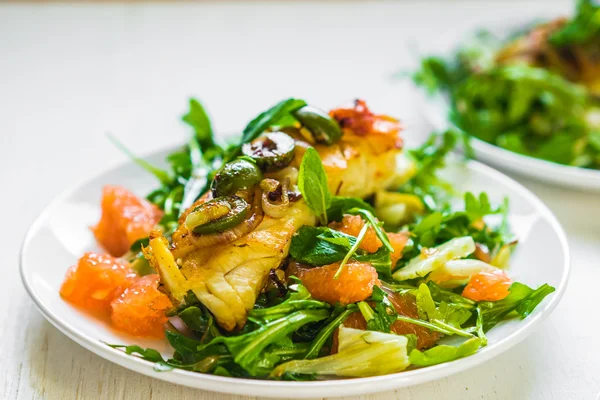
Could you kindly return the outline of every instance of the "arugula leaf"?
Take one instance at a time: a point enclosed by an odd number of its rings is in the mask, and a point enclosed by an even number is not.
[[[466,298],[449,290],[443,289],[436,284],[432,281],[428,281],[427,285],[430,291],[431,296],[435,302],[439,303],[444,302],[470,310],[476,308],[476,302],[472,300]]]
[[[156,167],[145,160],[137,156],[132,152],[121,142],[117,138],[110,134],[107,134],[107,136],[113,144],[129,157],[133,161],[141,167],[153,175],[158,179],[161,184],[168,186],[172,184],[173,180],[171,176],[168,172]]]
[[[480,307],[477,307],[476,310],[477,314],[476,323],[476,328],[475,326],[477,336],[481,339],[482,343],[482,347],[487,345],[487,338],[484,331],[483,324],[483,316],[482,311]]]
[[[265,360],[265,356],[269,355],[265,351],[269,346],[280,342],[286,338],[292,333],[301,327],[309,323],[320,321],[329,317],[330,312],[324,309],[318,309],[314,310],[302,310],[294,312],[282,318],[268,322],[257,329],[251,332],[236,336],[225,337],[221,336],[214,339],[209,344],[199,347],[198,350],[201,351],[210,346],[223,343],[234,357],[234,361],[253,376],[264,375],[269,372],[264,370],[273,366],[273,359],[267,360],[266,368],[262,364]]]
[[[405,184],[398,190],[402,193],[410,193],[418,196],[429,210],[433,210],[438,208],[438,202],[444,201],[452,191],[452,187],[446,182],[438,177],[438,173],[445,165],[446,156],[456,147],[457,139],[460,134],[455,131],[448,130],[442,134],[432,134],[424,144],[417,148],[408,151],[408,156],[416,166],[416,174]]]
[[[428,287],[426,284],[421,284],[418,288],[416,294],[415,294],[418,313],[420,318],[424,320],[431,320],[437,318],[437,310],[434,302]]]
[[[437,307],[430,290],[428,284],[422,283],[416,291],[416,302],[419,315],[422,319],[437,323],[438,321],[451,326],[455,328],[462,329],[461,326],[470,319],[472,313],[465,307],[461,304],[450,303],[443,300],[439,302]]]
[[[188,145],[189,153],[189,161],[190,171],[184,176],[188,176],[184,188],[178,217],[188,208],[204,193],[209,189],[209,176],[211,171],[219,167],[222,164],[220,158],[223,154],[223,149],[219,146],[215,142],[211,123],[205,110],[198,100],[192,98],[190,101],[190,109],[188,113],[182,117],[182,120],[194,128],[195,134],[190,140]]]
[[[422,283],[416,291],[416,303],[419,315],[422,320],[428,321],[439,329],[445,330],[451,334],[467,337],[473,336],[463,329],[462,325],[469,320],[472,314],[469,310],[461,306],[443,301],[436,305],[427,284]]]
[[[157,350],[149,348],[145,349],[137,345],[127,345],[111,344],[105,343],[110,347],[116,349],[123,349],[124,352],[129,355],[133,354],[137,354],[145,360],[153,362],[165,362],[162,356]]]
[[[369,204],[360,198],[339,196],[333,196],[331,200],[331,204],[327,210],[327,215],[330,220],[335,221],[340,221],[343,219],[343,215],[348,213],[349,210],[356,208],[365,210],[375,215],[375,209]]]
[[[282,318],[291,313],[298,310],[319,309],[329,308],[329,304],[312,299],[310,292],[300,283],[290,286],[290,290],[286,299],[281,303],[272,307],[260,309],[254,309],[249,312],[249,317],[256,321],[259,320],[263,323]]]
[[[470,192],[465,193],[465,212],[468,218],[471,223],[481,220],[485,216],[497,213],[500,211],[496,209],[492,209],[488,196],[485,192],[481,192],[478,199]]]
[[[368,300],[375,305],[374,309],[365,301],[359,303],[358,307],[366,321],[368,330],[379,331],[388,333],[391,332],[391,326],[397,319],[398,315],[394,307],[389,300],[387,294],[378,286],[374,286],[372,294]]]
[[[481,347],[481,339],[477,338],[471,338],[457,347],[446,345],[438,345],[428,350],[420,351],[414,348],[410,353],[409,358],[412,365],[423,367],[434,365],[451,361],[474,354]]]
[[[304,359],[312,359],[318,357],[321,350],[327,340],[333,335],[335,331],[344,321],[350,314],[356,311],[356,307],[351,305],[336,316],[332,315],[333,319],[330,316],[330,320],[325,327],[320,330],[318,334],[315,338],[311,343],[305,354]]]
[[[310,209],[317,215],[322,225],[327,225],[328,220],[327,215],[327,210],[330,206],[332,201],[332,196],[329,190],[328,185],[327,176],[318,153],[314,148],[308,148],[303,156],[299,171],[298,180],[298,187]]]
[[[163,372],[168,371],[173,369],[173,366],[163,359],[162,355],[158,351],[154,349],[148,348],[145,349],[137,345],[125,345],[111,344],[105,343],[110,347],[117,349],[123,349],[124,352],[129,355],[136,354],[141,358],[147,361],[154,362],[154,370],[158,372]]]
[[[355,242],[350,248],[342,260],[338,268],[338,269],[334,275],[333,279],[338,279],[340,274],[341,274],[345,265],[349,260],[353,256],[354,256],[359,247],[361,243],[364,239],[368,229],[370,227],[370,223],[368,222],[364,224],[359,233],[356,237]]]
[[[383,230],[380,225],[376,220],[373,214],[369,210],[358,208],[354,208],[349,210],[348,209],[348,213],[354,215],[360,215],[365,218],[374,230],[377,236],[377,237],[382,241],[383,245],[391,252],[395,251],[389,240],[386,234]]]
[[[187,364],[195,363],[211,355],[222,354],[227,352],[222,348],[218,348],[214,347],[210,349],[215,352],[198,352],[198,347],[202,346],[203,342],[189,338],[177,332],[166,330],[165,332],[167,340],[176,352],[174,357],[182,362],[182,363]]]
[[[194,306],[188,307],[178,313],[179,316],[187,326],[187,327],[193,331],[196,336],[200,338],[200,342],[205,343],[209,341],[213,338],[221,335],[219,330],[212,315],[204,306],[200,305],[201,306]],[[193,300],[188,303],[186,304],[193,304]]]
[[[454,78],[452,75],[452,67],[447,61],[440,57],[428,57],[421,60],[420,69],[412,74],[412,78],[414,83],[425,88],[428,94],[433,94],[438,91],[451,87],[454,83]]]
[[[508,314],[514,311],[523,319],[529,315],[534,309],[546,296],[555,291],[554,287],[544,284],[535,290],[521,283],[515,282],[509,287],[510,292],[509,296],[502,300],[494,302],[481,302],[477,304],[481,311],[482,327],[484,333],[488,331],[499,322],[503,320]]]
[[[240,143],[228,149],[225,156],[224,163],[231,161],[238,156],[243,144],[251,142],[270,127],[275,126],[287,125],[291,122],[295,121],[291,115],[292,112],[306,105],[304,100],[289,98],[278,103],[274,106],[260,114],[247,125],[243,132]]]
[[[587,42],[600,35],[600,5],[597,1],[591,0],[578,0],[577,3],[575,17],[571,19],[559,30],[550,36],[549,42],[555,46],[565,46],[571,44],[582,44]]]
[[[202,104],[196,98],[191,98],[189,101],[189,112],[183,116],[182,120],[191,126],[195,130],[194,142],[198,144],[201,152],[208,154],[215,151],[219,153],[223,151],[221,149],[215,142],[212,127],[208,116]]]
[[[441,211],[432,212],[424,216],[414,224],[408,226],[408,230],[413,234],[403,252],[397,267],[401,268],[410,260],[419,255],[422,249],[434,247],[458,237],[471,237],[477,243],[484,245],[494,253],[498,252],[504,246],[512,242],[513,238],[508,225],[508,200],[504,199],[502,206],[493,208],[486,193],[479,194],[478,199],[473,193],[465,193],[465,210],[454,211],[448,208]],[[502,214],[502,220],[499,226],[486,224],[484,217],[493,214]]]
[[[390,281],[392,280],[391,274],[392,270],[391,254],[389,250],[382,245],[375,253],[370,253],[356,254],[354,257],[357,261],[362,262],[367,262],[371,264],[376,270],[378,274],[379,279]]]
[[[290,246],[290,256],[295,260],[299,262],[315,266],[320,266],[334,263],[343,260],[357,241],[355,237],[327,227],[320,227],[302,226],[292,238]],[[376,253],[369,253],[359,249],[350,257],[361,262],[369,262],[377,271],[381,279],[389,279],[391,272],[391,260],[390,253],[383,245]]]

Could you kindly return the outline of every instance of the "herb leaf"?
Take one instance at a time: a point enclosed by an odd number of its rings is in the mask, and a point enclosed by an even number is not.
[[[145,160],[139,157],[134,154],[121,142],[117,138],[110,134],[107,134],[108,137],[114,145],[120,149],[124,153],[132,160],[141,167],[153,175],[158,179],[160,183],[167,186],[172,183],[173,179],[168,172],[161,169],[151,164]]]
[[[315,266],[320,266],[337,262],[342,260],[356,243],[357,239],[353,236],[325,227],[320,227],[302,226],[292,238],[290,249],[290,256],[295,260],[299,262]],[[369,262],[377,271],[381,279],[385,279],[390,277],[391,269],[391,262],[390,253],[383,245],[376,253],[368,253],[358,249],[351,258],[361,262]]]
[[[330,206],[332,201],[332,196],[329,190],[326,173],[318,153],[314,148],[308,148],[304,155],[300,166],[298,178],[298,187],[310,209],[317,215],[322,225],[327,225],[327,210]]]
[[[355,197],[333,196],[329,207],[327,210],[327,215],[330,220],[337,221],[342,221],[344,213],[345,215],[350,210],[356,208],[365,210],[375,215],[375,209],[369,204],[363,200]]]
[[[251,142],[267,129],[273,126],[289,124],[290,120],[295,121],[290,113],[306,105],[304,100],[291,98],[282,101],[260,114],[247,125],[243,132],[240,143],[228,149],[224,162],[228,162],[234,159],[239,153],[243,144]]]

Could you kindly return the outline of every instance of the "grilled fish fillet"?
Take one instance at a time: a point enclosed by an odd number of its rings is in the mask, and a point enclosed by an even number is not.
[[[196,248],[185,225],[181,224],[173,236],[173,245],[169,248],[166,239],[159,237],[151,237],[148,254],[151,263],[160,274],[165,288],[176,303],[182,303],[187,292],[191,290],[196,296],[212,313],[221,327],[230,331],[244,326],[248,313],[254,306],[256,299],[266,282],[270,270],[278,268],[288,255],[292,236],[302,225],[316,225],[316,218],[303,200],[293,202],[283,218],[273,218],[266,215],[257,227],[247,235],[231,243],[209,247]],[[382,189],[397,186],[407,180],[411,174],[410,165],[402,161],[398,142],[382,135],[360,135],[346,130],[341,140],[332,146],[314,145],[321,157],[328,176],[330,190],[337,195],[365,198]],[[291,166],[299,167],[305,149],[311,144],[296,136],[296,154]],[[400,164],[410,166],[401,168]]]

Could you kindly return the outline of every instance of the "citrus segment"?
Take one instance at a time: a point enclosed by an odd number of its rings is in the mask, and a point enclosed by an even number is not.
[[[327,302],[331,304],[339,303],[344,304],[349,304],[364,300],[372,295],[373,286],[378,282],[377,270],[369,263],[349,262],[344,267],[337,280],[333,278],[339,267],[340,263],[336,263],[320,267],[298,270],[297,276],[315,299]]]
[[[60,291],[61,296],[69,302],[92,312],[107,316],[110,311],[110,303],[112,299],[133,283],[136,275],[126,263],[109,255],[104,255],[88,252],[78,261],[77,265],[73,266],[68,270]]]
[[[395,321],[391,327],[391,331],[399,335],[414,334],[417,338],[417,349],[431,348],[443,335],[421,326],[400,321]],[[418,312],[414,296],[407,294],[402,295],[395,293],[389,293],[388,297],[398,314],[412,318],[418,318]],[[367,326],[365,319],[359,311],[349,315],[343,323],[344,326],[357,329],[366,330]],[[338,343],[337,338],[337,332],[333,335],[332,353],[337,352]]]
[[[357,237],[359,234],[365,223],[361,217],[357,215],[344,215],[341,222],[335,222],[329,225],[331,228],[352,236]],[[371,227],[369,227],[359,247],[359,248],[371,253],[376,252],[383,244],[376,234],[375,230]]]
[[[409,237],[409,232],[400,232],[398,233],[387,233],[388,238],[391,244],[395,251],[391,254],[392,269],[396,265],[397,261],[402,257],[402,253],[405,246],[408,241]]]
[[[159,338],[164,336],[164,331],[163,326],[168,319],[164,311],[173,306],[168,297],[157,289],[160,278],[155,274],[151,274],[140,278],[111,302],[112,313],[111,319],[115,327],[123,331],[133,335]]]
[[[472,276],[467,285],[463,291],[462,296],[475,301],[498,301],[507,297],[510,293],[509,289],[512,283],[510,278],[506,275],[504,271],[498,269],[498,270],[480,272]]]
[[[113,256],[120,256],[126,253],[136,240],[147,237],[150,232],[162,217],[162,212],[153,204],[136,196],[124,188],[117,186],[104,186],[101,205],[102,213],[100,221],[92,230],[98,242]]]

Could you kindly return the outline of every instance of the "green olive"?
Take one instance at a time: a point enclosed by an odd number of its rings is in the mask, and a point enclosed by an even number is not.
[[[247,217],[247,213],[251,206],[244,200],[235,196],[228,196],[226,197],[219,197],[202,204],[194,209],[187,217],[185,223],[187,228],[198,234],[209,234],[217,232],[223,232],[236,226],[243,222]]]
[[[325,112],[316,108],[307,105],[297,110],[292,112],[294,116],[304,127],[310,131],[316,141],[320,143],[333,144],[340,140],[342,135],[342,131],[338,123]]]
[[[288,135],[282,132],[270,132],[258,138],[251,143],[245,144],[242,148],[243,154],[255,160],[258,166],[267,171],[271,171],[285,168],[292,160],[294,156],[295,141]]]
[[[251,188],[260,182],[263,178],[261,171],[256,164],[251,161],[242,159],[237,159],[226,164],[216,175],[212,183],[212,192],[215,197],[232,195],[241,190]]]

